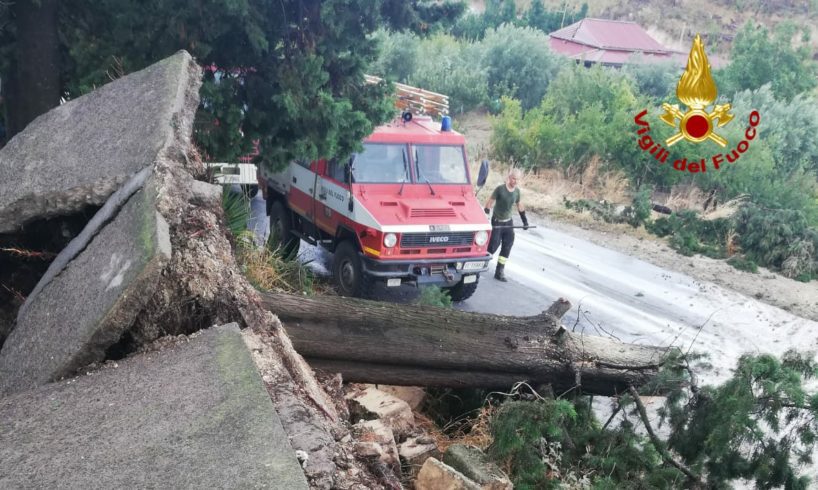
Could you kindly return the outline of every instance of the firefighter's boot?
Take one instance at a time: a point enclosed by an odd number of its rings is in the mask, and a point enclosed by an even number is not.
[[[508,281],[504,273],[505,264],[499,264],[496,266],[494,278],[498,280],[503,282],[507,282]]]

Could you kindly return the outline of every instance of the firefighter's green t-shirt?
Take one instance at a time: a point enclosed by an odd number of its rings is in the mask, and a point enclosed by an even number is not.
[[[492,197],[495,201],[493,212],[493,218],[498,221],[507,221],[511,219],[514,205],[520,202],[520,190],[517,188],[510,192],[507,188],[505,184],[504,184],[497,187],[493,192]]]

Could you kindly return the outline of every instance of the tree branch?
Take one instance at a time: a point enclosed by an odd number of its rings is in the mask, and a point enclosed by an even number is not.
[[[651,441],[655,448],[661,455],[664,461],[680,470],[683,473],[695,484],[697,488],[705,488],[706,486],[700,475],[696,474],[692,470],[682,463],[674,459],[669,453],[660,439],[656,435],[649,421],[645,407],[641,400],[637,391],[631,384],[628,388],[628,390],[634,400],[639,414]]]

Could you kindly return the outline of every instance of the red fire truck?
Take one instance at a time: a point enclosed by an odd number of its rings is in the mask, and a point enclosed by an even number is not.
[[[378,127],[363,143],[363,150],[344,160],[330,158],[310,162],[296,161],[283,171],[274,174],[260,169],[258,176],[259,186],[266,200],[271,232],[271,245],[293,255],[302,241],[323,246],[334,253],[332,273],[342,295],[368,297],[379,280],[391,287],[407,283],[441,286],[456,302],[470,297],[476,289],[480,273],[487,270],[491,256],[487,251],[491,226],[474,195],[463,136],[451,129],[445,116],[442,124],[425,115],[414,116],[413,112],[445,114],[447,102],[444,96],[398,84],[398,106],[405,111],[391,123]]]

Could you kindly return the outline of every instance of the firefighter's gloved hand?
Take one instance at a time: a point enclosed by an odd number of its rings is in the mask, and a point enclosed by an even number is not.
[[[490,208],[486,207],[484,209],[485,214],[489,215],[491,211]]]
[[[520,211],[520,217],[523,223],[523,230],[528,230],[529,226],[525,211]]]

